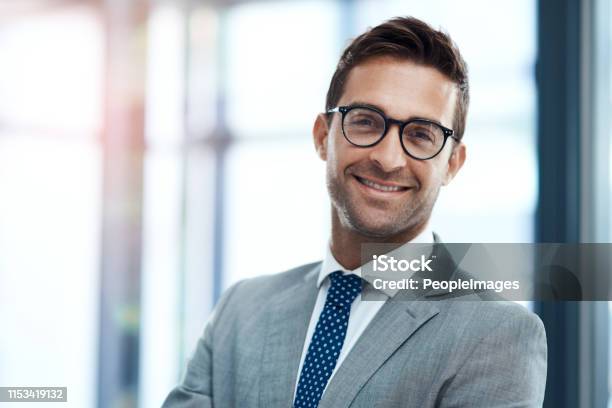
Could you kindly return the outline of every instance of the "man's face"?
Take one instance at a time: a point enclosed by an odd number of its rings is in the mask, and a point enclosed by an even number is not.
[[[428,221],[441,186],[448,184],[465,160],[465,147],[460,143],[453,151],[453,140],[449,138],[441,153],[432,159],[423,161],[410,158],[402,149],[398,134],[399,130],[397,125],[390,126],[384,139],[372,147],[364,148],[351,145],[342,135],[341,113],[335,113],[329,127],[324,115],[319,115],[314,128],[314,137],[317,150],[322,159],[327,161],[327,184],[333,208],[342,226],[365,236],[381,238],[392,237],[407,231],[419,231]],[[412,118],[421,118],[435,121],[448,128],[452,128],[457,93],[455,84],[434,68],[418,65],[409,61],[386,58],[376,58],[354,67],[349,73],[343,94],[337,106],[368,104],[377,107],[389,117],[405,121]]]

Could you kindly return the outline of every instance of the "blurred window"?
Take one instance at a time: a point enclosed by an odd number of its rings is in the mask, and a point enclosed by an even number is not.
[[[326,1],[278,2],[255,2],[230,8],[226,11],[225,38],[226,59],[222,63],[227,73],[222,87],[227,105],[227,126],[233,141],[227,152],[226,171],[226,201],[223,257],[224,273],[222,284],[226,287],[237,280],[263,274],[274,273],[321,258],[329,231],[329,207],[325,185],[324,163],[316,155],[310,132],[316,115],[324,109],[324,98],[342,43],[338,26],[342,18],[338,3]]]
[[[0,6],[0,265],[0,320],[3,334],[0,343],[0,384],[4,386],[68,386],[70,406],[87,407],[96,405],[99,289],[98,275],[100,258],[101,150],[97,142],[101,123],[103,33],[97,10],[85,6],[43,7],[32,2],[3,2]]]

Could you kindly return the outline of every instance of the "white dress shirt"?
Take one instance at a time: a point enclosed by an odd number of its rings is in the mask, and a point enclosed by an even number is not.
[[[306,355],[320,315],[324,307],[330,283],[329,275],[334,272],[340,270],[345,274],[354,274],[361,277],[360,267],[354,270],[350,271],[340,265],[331,252],[330,243],[326,245],[325,257],[322,263],[317,282],[319,289],[316,301],[312,312],[300,361],[294,393],[294,400],[302,368]],[[345,339],[335,367],[328,381],[328,385],[345,358],[373,318],[382,307],[391,295],[382,291],[387,297],[383,300],[374,300],[362,301],[360,296],[356,297],[351,306]],[[434,241],[432,230],[427,226],[422,232],[413,239],[410,243],[432,244]]]

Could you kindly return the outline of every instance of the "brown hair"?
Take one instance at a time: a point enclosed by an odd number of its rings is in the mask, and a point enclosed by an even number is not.
[[[390,57],[410,60],[416,63],[435,68],[456,84],[458,91],[457,104],[455,110],[453,127],[457,138],[461,139],[464,134],[469,101],[469,89],[467,65],[460,53],[459,49],[447,33],[436,30],[421,20],[411,17],[396,17],[370,29],[353,40],[343,52],[331,81],[326,100],[326,110],[334,109],[344,91],[345,82],[351,69],[357,65],[375,57]]]

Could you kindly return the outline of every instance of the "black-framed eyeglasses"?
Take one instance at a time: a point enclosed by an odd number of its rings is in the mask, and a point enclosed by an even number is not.
[[[400,142],[405,153],[416,160],[428,160],[439,154],[443,149],[449,137],[458,140],[454,135],[454,131],[443,126],[438,123],[425,119],[414,119],[403,121],[387,117],[382,111],[370,106],[353,105],[351,106],[340,106],[326,112],[330,114],[339,111],[342,115],[342,129],[345,139],[353,145],[360,147],[372,147],[379,143],[385,136],[391,124],[397,124],[399,128]]]

